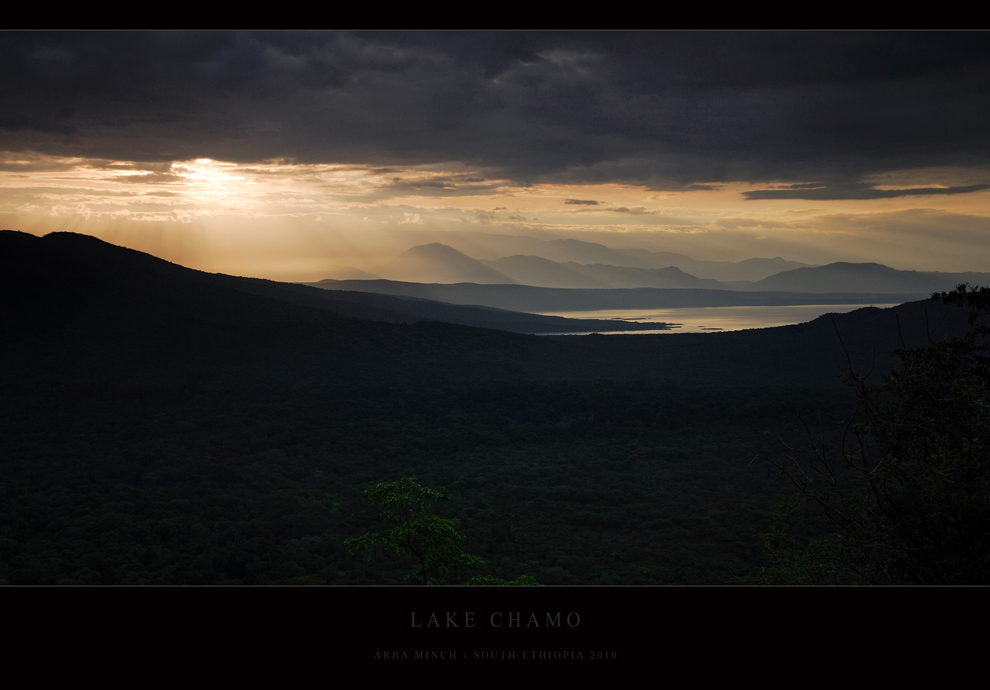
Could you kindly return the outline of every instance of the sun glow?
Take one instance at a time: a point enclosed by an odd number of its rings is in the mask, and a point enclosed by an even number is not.
[[[4,227],[41,234],[61,230],[83,232],[202,269],[289,279],[316,279],[326,264],[369,267],[418,243],[441,240],[445,231],[532,235],[545,238],[576,237],[617,246],[636,246],[722,260],[778,255],[818,264],[836,260],[871,261],[881,254],[891,266],[931,270],[982,270],[990,263],[990,249],[982,242],[990,214],[990,192],[855,200],[745,199],[744,193],[769,186],[728,182],[696,190],[660,191],[630,184],[515,184],[490,171],[456,164],[390,168],[271,161],[247,164],[202,158],[158,164],[19,154],[0,155],[0,215]],[[969,181],[962,172],[943,171],[935,181],[911,172],[870,181],[878,189],[938,188]],[[938,256],[933,256],[929,240],[934,226],[942,233]]]

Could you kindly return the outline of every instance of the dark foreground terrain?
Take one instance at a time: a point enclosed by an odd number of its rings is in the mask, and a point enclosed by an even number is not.
[[[801,416],[836,434],[856,403],[840,379],[842,366],[884,371],[893,348],[960,331],[966,320],[945,306],[922,301],[887,310],[867,309],[795,326],[732,333],[540,337],[420,318],[364,298],[331,300],[329,291],[197,272],[87,237],[62,233],[41,238],[6,231],[0,234],[0,319],[4,325],[0,359],[0,583],[400,583],[409,565],[382,555],[369,563],[345,552],[344,539],[382,526],[363,492],[370,484],[415,475],[422,485],[451,489],[454,498],[437,512],[461,520],[466,550],[486,560],[482,569],[454,574],[457,583],[479,573],[507,578],[528,573],[544,584],[746,582],[767,560],[761,538],[786,486],[756,455],[780,452],[780,439],[801,443]]]

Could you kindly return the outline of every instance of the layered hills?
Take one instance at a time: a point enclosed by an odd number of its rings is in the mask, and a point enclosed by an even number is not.
[[[69,233],[52,233],[42,238],[11,231],[0,231],[0,282],[5,298],[2,309],[10,324],[50,324],[55,320],[67,328],[94,328],[116,324],[131,329],[165,329],[170,321],[196,319],[232,327],[252,327],[283,322],[300,323],[329,318],[397,323],[436,321],[522,333],[615,331],[663,328],[663,324],[642,325],[617,321],[575,320],[511,312],[494,308],[453,305],[416,298],[357,292],[330,292],[302,285],[208,273],[182,267],[134,250],[117,247],[88,236]]]
[[[582,332],[602,328],[656,329],[657,325],[560,319],[452,304],[458,300],[483,305],[487,297],[538,310],[568,310],[574,300],[600,308],[654,304],[661,298],[674,307],[699,298],[774,303],[821,299],[821,295],[695,290],[557,290],[516,285],[422,285],[360,280],[360,294],[351,281],[333,284],[343,291],[199,272],[83,235],[56,233],[41,238],[9,231],[0,233],[0,286],[4,295],[0,315],[7,324],[5,380],[44,375],[84,376],[88,372],[127,372],[134,377],[165,370],[232,372],[252,361],[258,372],[302,371],[300,362],[309,362],[315,372],[344,368],[375,376],[398,375],[410,356],[415,370],[427,369],[444,376],[546,376],[689,380],[772,380],[783,381],[832,380],[841,352],[831,317],[798,326],[734,333],[595,339],[538,339],[505,331]],[[833,317],[857,356],[892,350],[903,336],[908,344],[926,342],[925,324],[941,322],[930,302],[917,302],[886,310],[861,310]],[[372,287],[401,294],[368,294]],[[302,348],[287,359],[276,352]],[[353,362],[375,363],[371,370]]]
[[[968,327],[963,310],[928,301],[826,316],[795,326],[709,334],[535,336],[416,317],[408,309],[429,309],[446,318],[466,318],[460,306],[202,273],[80,235],[61,233],[41,237],[0,232],[0,318],[5,326],[0,345],[0,584],[401,584],[408,564],[389,558],[367,561],[347,553],[345,539],[381,528],[378,510],[364,492],[371,484],[414,475],[425,486],[450,488],[455,499],[438,509],[461,521],[467,551],[485,560],[484,567],[454,577],[531,575],[544,584],[711,584],[743,582],[767,561],[761,540],[784,485],[752,460],[778,435],[792,442],[805,432],[795,415],[822,420],[825,438],[841,432],[854,404],[841,383],[842,367],[885,371],[891,349],[958,334]]]
[[[950,273],[903,271],[875,263],[856,263],[838,262],[818,267],[805,267],[783,272],[746,286],[746,290],[761,291],[797,291],[815,293],[827,293],[841,291],[886,293],[893,294],[938,292],[952,289],[962,283],[990,285],[990,273],[969,272],[965,273]]]
[[[726,289],[726,284],[718,281],[696,278],[671,265],[664,268],[639,268],[598,264],[580,264],[576,262],[559,263],[536,257],[517,255],[486,263],[509,278],[514,283],[540,287],[563,288],[639,288],[644,287],[674,289]]]
[[[636,249],[616,249],[577,240],[544,241],[533,238],[506,237],[496,242],[490,236],[478,254],[482,257],[500,246],[506,249],[524,247],[540,254],[514,254],[492,259],[472,257],[450,245],[432,243],[413,247],[379,270],[378,274],[399,282],[494,285],[521,285],[546,288],[581,289],[686,289],[825,294],[837,293],[880,294],[912,299],[952,288],[962,283],[990,284],[990,272],[946,273],[897,270],[880,264],[838,262],[822,266],[811,266],[779,258],[757,258],[736,262],[697,261],[681,255]],[[367,278],[336,271],[329,279]]]
[[[497,260],[480,260],[472,258],[447,245],[433,243],[413,247],[400,255],[381,271],[404,282],[440,283],[511,284],[559,288],[631,288],[636,287],[725,289],[727,285],[718,281],[696,278],[671,265],[661,268],[646,268],[600,264],[584,264],[573,261],[557,262],[537,256],[519,255],[504,257]]]
[[[695,277],[725,282],[756,281],[783,271],[810,266],[804,263],[779,258],[754,258],[736,262],[698,260],[673,252],[656,252],[640,248],[614,248],[597,243],[569,238],[565,239],[545,240],[533,237],[469,232],[446,232],[442,233],[408,233],[414,237],[421,237],[429,243],[442,243],[480,261],[492,261],[511,256],[531,256],[565,264],[570,262],[586,265],[602,264],[610,266],[649,269],[665,268],[673,266]]]

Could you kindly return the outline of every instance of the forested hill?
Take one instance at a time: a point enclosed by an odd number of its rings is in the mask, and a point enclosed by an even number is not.
[[[938,326],[935,337],[962,328],[962,314],[931,303],[906,304],[890,310],[866,309],[797,326],[732,333],[540,337],[438,322],[401,323],[395,314],[354,304],[382,321],[347,318],[325,307],[326,292],[200,273],[80,236],[31,237],[5,232],[0,241],[0,534],[0,584],[400,584],[409,567],[398,558],[361,559],[348,554],[343,541],[383,526],[364,492],[370,484],[415,475],[425,486],[450,488],[455,498],[437,511],[461,520],[466,551],[484,559],[485,567],[453,577],[531,575],[544,584],[724,583],[746,581],[767,559],[761,540],[784,485],[752,459],[779,435],[793,442],[802,438],[795,414],[846,420],[853,404],[837,377],[846,361],[837,330],[858,367],[883,366],[890,348],[926,341],[926,324]]]

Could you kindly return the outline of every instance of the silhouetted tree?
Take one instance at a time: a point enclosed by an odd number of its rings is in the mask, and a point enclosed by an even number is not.
[[[970,331],[963,337],[895,351],[901,362],[879,385],[870,385],[850,367],[845,377],[858,393],[858,407],[837,454],[829,452],[822,440],[813,441],[804,461],[797,454],[773,463],[791,479],[801,495],[778,518],[766,539],[775,562],[761,573],[765,583],[961,584],[990,582],[990,359],[987,342],[990,331],[983,317],[990,315],[990,289],[961,285],[951,292],[933,294],[932,299],[970,309]],[[788,523],[802,504],[812,503],[829,522],[832,534],[826,538],[799,544]]]
[[[373,503],[384,506],[381,516],[391,527],[381,531],[345,540],[345,546],[353,553],[360,550],[376,550],[380,548],[387,552],[410,555],[416,563],[416,568],[407,576],[407,580],[422,580],[422,584],[443,584],[448,573],[453,568],[483,565],[481,558],[460,551],[465,538],[457,529],[459,520],[441,518],[425,511],[426,501],[450,501],[451,493],[443,488],[436,490],[421,486],[412,478],[403,478],[395,482],[377,484],[366,492]]]

